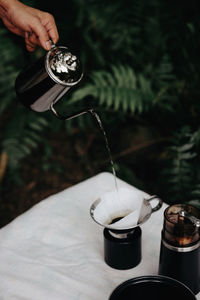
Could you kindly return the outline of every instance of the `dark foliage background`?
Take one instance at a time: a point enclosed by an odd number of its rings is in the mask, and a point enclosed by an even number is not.
[[[36,0],[23,2],[52,13],[56,20],[60,36],[59,44],[68,46],[80,56],[84,69],[84,77],[78,89],[69,95],[65,95],[58,105],[61,111],[73,111],[86,106],[89,101],[99,115],[107,133],[118,177],[148,192],[160,195],[168,203],[189,202],[200,207],[200,155],[200,129],[199,125],[200,103],[199,80],[200,52],[200,5],[198,1],[124,0],[111,1],[79,0],[49,2]],[[22,39],[12,35],[0,24],[0,51],[1,55],[0,68],[0,115],[0,197],[2,221],[2,226],[14,217],[45,197],[102,171],[111,170],[102,135],[94,118],[90,115],[85,115],[67,122],[61,122],[48,112],[40,114],[27,110],[17,101],[14,88],[15,78],[24,65],[29,64],[45,54],[40,48],[33,55],[26,52]]]

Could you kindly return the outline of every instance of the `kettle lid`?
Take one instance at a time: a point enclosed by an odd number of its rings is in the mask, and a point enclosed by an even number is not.
[[[62,85],[68,86],[70,87],[76,85],[81,79],[83,75],[82,68],[80,61],[77,57],[76,55],[72,54],[68,48],[69,47],[61,46],[57,46],[53,44],[51,50],[47,52],[45,63],[46,70],[50,77],[56,82]]]

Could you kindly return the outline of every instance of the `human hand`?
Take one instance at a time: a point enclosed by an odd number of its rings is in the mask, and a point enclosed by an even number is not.
[[[0,0],[0,16],[3,22],[8,29],[15,34],[24,37],[27,50],[31,52],[35,50],[37,46],[40,46],[46,50],[51,50],[50,38],[55,44],[58,41],[59,37],[57,29],[54,18],[51,14],[39,10],[28,6],[22,3],[17,0]]]

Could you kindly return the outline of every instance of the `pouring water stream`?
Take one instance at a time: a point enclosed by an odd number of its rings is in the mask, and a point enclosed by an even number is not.
[[[108,153],[111,165],[112,171],[114,177],[116,193],[118,198],[119,198],[118,187],[116,173],[114,166],[114,163],[112,158],[111,151],[109,145],[107,136],[105,131],[101,120],[98,114],[97,114],[92,108],[89,112],[94,116],[104,136],[106,148]]]

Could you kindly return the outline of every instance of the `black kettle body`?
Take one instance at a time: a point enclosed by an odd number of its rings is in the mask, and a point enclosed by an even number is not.
[[[79,59],[69,51],[68,47],[62,46],[57,46],[52,43],[52,49],[45,55],[29,66],[20,72],[15,81],[15,87],[16,93],[20,101],[26,106],[37,112],[44,112],[50,109],[58,118],[66,120],[87,112],[87,109],[69,116],[62,116],[55,110],[54,105],[70,89],[79,83],[83,76],[82,66]]]

